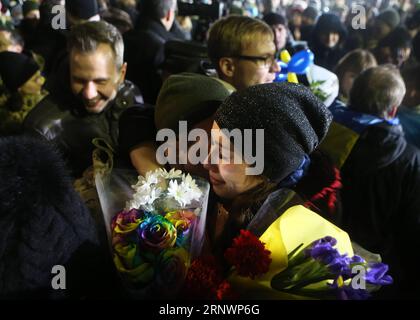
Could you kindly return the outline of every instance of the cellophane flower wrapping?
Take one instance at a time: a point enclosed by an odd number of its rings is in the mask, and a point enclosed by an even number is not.
[[[193,258],[199,256],[203,244],[209,189],[209,185],[207,181],[201,178],[193,177],[178,170],[168,171],[161,169],[147,173],[145,177],[139,176],[132,170],[113,169],[111,173],[105,174],[97,174],[95,178],[102,209],[113,260],[125,288],[131,297],[155,299],[168,298],[176,298],[183,285],[187,271]]]

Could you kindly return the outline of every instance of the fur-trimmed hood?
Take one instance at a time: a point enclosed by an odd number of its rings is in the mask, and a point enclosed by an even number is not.
[[[68,173],[60,156],[48,142],[22,136],[0,138],[0,290],[0,296],[11,297],[20,297],[31,292],[51,290],[52,266],[59,264],[66,265],[78,250],[84,245],[97,243],[95,226],[91,217],[83,202],[73,189]]]

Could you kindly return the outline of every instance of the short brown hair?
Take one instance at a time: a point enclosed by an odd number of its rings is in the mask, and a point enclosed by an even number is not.
[[[394,66],[389,64],[367,69],[357,77],[350,92],[350,108],[359,112],[372,114],[378,116],[382,116],[385,112],[390,111],[392,107],[399,106],[401,103],[405,94],[406,88],[403,80],[398,69]]]
[[[260,20],[244,16],[232,15],[216,21],[214,25],[210,28],[208,40],[208,55],[214,65],[218,68],[218,62],[221,57],[230,57],[241,54],[242,50],[257,36],[265,35],[270,37],[274,42],[274,36],[270,27],[264,22]]]
[[[335,72],[340,82],[346,72],[352,72],[358,75],[365,70],[369,68],[377,66],[377,62],[373,54],[367,50],[359,49],[348,52],[344,57],[340,59],[335,69]]]

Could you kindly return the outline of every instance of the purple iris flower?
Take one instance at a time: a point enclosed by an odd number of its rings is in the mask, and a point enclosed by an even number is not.
[[[332,246],[335,246],[337,244],[337,240],[334,238],[330,236],[327,236],[325,237],[315,241],[312,243],[312,247],[319,245],[325,244],[328,243]]]
[[[393,283],[393,280],[391,276],[386,274],[387,273],[389,268],[388,265],[381,263],[371,263],[366,274],[366,281],[369,283],[376,285],[389,285]]]
[[[309,248],[305,250],[306,256],[317,260],[326,265],[332,264],[336,265],[338,264],[342,265],[344,263],[343,258],[339,253],[334,247],[336,243],[336,239],[332,237],[328,236],[313,242]]]
[[[334,274],[339,275],[343,275],[343,276],[351,274],[351,271],[349,265],[349,259],[345,256],[347,255],[341,255],[343,256],[337,255],[328,265],[329,270]]]
[[[364,300],[369,299],[370,295],[367,290],[361,289],[355,289],[350,286],[343,286],[336,289],[337,291],[336,293],[338,298],[341,300]]]
[[[351,258],[350,259],[350,263],[353,264],[365,263],[365,260],[361,257],[357,255],[355,255]]]
[[[370,295],[368,291],[364,289],[356,289],[351,286],[351,284],[349,285],[344,285],[346,284],[339,285],[339,278],[341,277],[337,277],[332,284],[328,285],[333,289],[334,289],[336,295],[338,299],[343,300],[364,300],[369,299]]]

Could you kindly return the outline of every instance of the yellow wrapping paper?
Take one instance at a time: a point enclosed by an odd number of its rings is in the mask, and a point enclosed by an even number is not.
[[[287,268],[287,255],[300,244],[303,243],[302,248],[316,240],[328,236],[334,237],[337,241],[336,247],[340,254],[347,253],[349,257],[354,255],[350,239],[347,233],[312,211],[300,205],[290,208],[271,224],[269,228],[264,232],[260,239],[271,252],[272,263],[268,272],[262,276],[253,280],[249,278],[239,276],[234,273],[229,277],[229,280],[237,292],[241,293],[241,298],[248,299],[308,299],[306,298],[289,294],[272,289],[270,285],[271,278],[276,274]]]
[[[342,167],[350,154],[359,137],[357,133],[350,129],[336,122],[332,122],[328,132],[326,136],[322,142],[319,147],[321,151],[325,152],[332,159],[334,163],[338,168]]]

